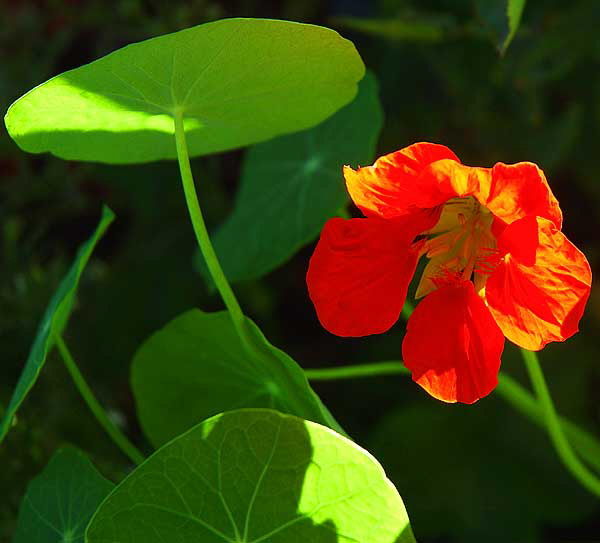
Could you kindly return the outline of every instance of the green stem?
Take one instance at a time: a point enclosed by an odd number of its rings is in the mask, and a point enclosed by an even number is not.
[[[600,481],[576,456],[565,435],[557,414],[536,354],[531,351],[521,349],[522,356],[540,405],[544,413],[547,429],[558,455],[565,466],[580,483],[592,493],[600,497]]]
[[[404,320],[408,320],[408,319],[414,310],[414,307],[412,303],[407,299],[404,304],[401,313],[402,317]]]
[[[97,420],[114,442],[131,461],[138,465],[146,459],[141,453],[113,423],[95,397],[80,371],[69,351],[62,337],[58,334],[55,338],[56,344],[66,367],[72,378],[78,390]]]
[[[221,267],[213,247],[203,218],[196,191],[190,164],[183,121],[182,112],[176,112],[174,116],[174,125],[177,154],[186,202],[195,235],[208,269],[221,296],[229,312],[235,328],[243,343],[247,346],[248,342],[244,316],[236,297]]]
[[[499,394],[512,406],[541,427],[545,427],[545,420],[544,413],[537,399],[515,380],[504,373],[500,373],[498,377],[499,382],[496,391]],[[581,456],[592,466],[600,472],[600,442],[592,435],[575,424],[565,417],[559,417],[560,423],[570,442],[572,442]]]
[[[305,370],[306,377],[312,381],[323,381],[391,375],[410,375],[409,371],[401,361],[386,361],[377,363],[329,368],[309,369]],[[506,374],[500,373],[496,392],[515,408],[541,427],[545,427],[544,413],[539,403],[527,390]],[[591,465],[600,471],[600,442],[587,432],[565,418],[560,418],[560,424],[583,458]]]
[[[333,368],[305,369],[304,372],[307,379],[315,381],[323,381],[343,379],[348,379],[398,374],[410,374],[409,370],[399,361],[387,361],[383,362],[362,365],[344,366]]]

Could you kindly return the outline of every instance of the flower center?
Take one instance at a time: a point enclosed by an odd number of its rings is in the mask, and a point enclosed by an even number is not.
[[[477,291],[482,290],[489,275],[498,263],[498,252],[495,238],[491,231],[493,215],[473,197],[453,198],[445,203],[439,220],[433,228],[422,234],[427,238],[420,252],[429,258],[416,293],[417,298],[424,296],[434,290],[457,280],[474,280]]]

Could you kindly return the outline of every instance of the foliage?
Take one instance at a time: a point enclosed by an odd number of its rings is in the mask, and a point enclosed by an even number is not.
[[[269,410],[232,410],[207,420],[162,447],[118,486],[97,511],[88,527],[87,540],[91,543],[122,540],[157,543],[169,538],[183,541],[194,540],[210,542],[299,542],[332,543],[370,540],[374,543],[415,543],[399,496],[375,460],[361,448],[321,426]]]
[[[5,109],[27,90],[64,71],[68,71],[28,94],[29,112],[12,108],[6,122],[19,145],[33,151],[51,150],[56,156],[122,164],[176,157],[170,115],[176,115],[170,89],[179,103],[204,65],[203,85],[212,85],[211,111],[187,111],[185,126],[202,209],[218,253],[247,317],[248,345],[239,340],[211,285],[196,273],[198,259],[173,160],[132,166],[68,162],[45,154],[27,156],[7,136],[0,138],[0,212],[3,216],[0,259],[0,335],[4,347],[0,407],[9,405],[39,323],[81,245],[95,228],[102,202],[114,209],[118,218],[69,287],[79,291],[64,336],[113,422],[146,453],[161,448],[136,469],[111,445],[78,401],[48,337],[34,367],[35,387],[21,406],[2,445],[0,541],[38,541],[27,530],[42,529],[28,502],[54,516],[61,504],[85,505],[82,494],[63,494],[51,499],[43,489],[98,488],[93,507],[79,509],[78,534],[68,533],[54,520],[56,537],[81,534],[88,517],[111,486],[80,453],[67,448],[47,463],[53,451],[67,440],[81,447],[118,488],[109,500],[121,507],[121,490],[134,482],[156,489],[158,499],[178,499],[163,490],[166,478],[150,479],[145,467],[176,450],[193,434],[202,448],[236,416],[235,446],[222,451],[252,447],[262,455],[274,432],[247,425],[248,411],[227,412],[242,407],[261,407],[257,418],[294,427],[280,452],[296,478],[286,487],[288,500],[259,502],[300,519],[301,498],[317,492],[305,484],[319,452],[328,463],[351,454],[389,494],[386,502],[399,520],[394,535],[408,525],[404,507],[372,458],[352,442],[317,424],[262,409],[270,407],[341,430],[325,404],[352,438],[375,454],[402,496],[419,542],[493,540],[556,543],[569,539],[593,539],[598,534],[598,502],[570,480],[545,437],[494,395],[469,409],[434,404],[402,377],[314,384],[315,395],[302,373],[301,368],[399,358],[404,329],[401,323],[386,336],[351,340],[336,339],[320,329],[303,284],[312,242],[326,218],[348,213],[339,165],[365,166],[376,156],[424,139],[450,145],[468,165],[533,160],[544,169],[565,213],[565,230],[597,269],[600,192],[596,183],[599,91],[597,32],[600,10],[596,2],[440,0],[353,3],[281,2],[274,6],[254,1],[230,4],[215,0],[169,3],[117,0],[108,15],[104,2],[40,2],[10,4],[0,42],[8,54],[0,78],[0,100]],[[598,298],[594,291],[578,337],[546,348],[540,356],[558,409],[574,424],[600,435],[600,414],[595,397],[598,384]],[[211,67],[208,58],[217,54],[216,42],[178,57],[175,88],[165,74],[172,65],[159,47],[149,56],[135,52],[176,38],[143,39],[192,28],[170,36],[203,41],[201,23],[239,16],[285,19],[333,27],[339,31],[279,22],[302,32],[278,32],[276,48],[257,31],[278,23],[257,21],[255,49],[234,47],[245,35],[237,31]],[[301,522],[325,541],[372,540],[354,532],[368,516],[350,497],[336,512]],[[246,102],[238,100],[271,84],[274,73],[254,64],[253,54],[267,52],[280,61],[269,65],[297,89]],[[335,469],[322,486],[323,493],[338,493],[346,479],[365,476],[357,467]],[[520,380],[526,374],[511,350],[503,356],[502,370]],[[241,485],[226,490],[240,499],[252,491],[252,482],[235,471],[226,475]],[[223,458],[255,475],[263,455]],[[72,107],[50,101],[67,77],[76,77],[76,86],[61,87]],[[145,535],[147,527],[126,514],[118,520]],[[108,81],[128,98],[106,97]],[[94,520],[106,529],[107,501]],[[326,167],[315,170],[314,157],[327,155]],[[178,463],[165,476],[181,482]],[[94,67],[115,69],[122,81],[113,78]],[[372,74],[359,82],[363,69],[357,50]],[[211,23],[205,28],[222,29],[240,22]],[[226,412],[181,435],[191,426],[222,411]],[[202,104],[203,93],[192,89],[195,106]],[[315,155],[304,146],[313,137],[317,143]],[[320,62],[318,71],[305,60],[311,55]],[[322,54],[322,39],[331,44],[331,54]],[[296,46],[304,53],[285,62]],[[168,111],[149,108],[148,98]],[[27,482],[47,464],[47,468],[26,488]],[[221,507],[218,496],[205,507]],[[239,86],[227,82],[240,73]],[[268,515],[255,517],[267,527]],[[218,71],[219,60],[231,62]]]
[[[60,541],[82,542],[85,530],[92,515],[106,496],[110,493],[115,486],[99,474],[85,455],[75,449],[65,448],[56,452],[43,472],[30,483],[21,507],[17,529],[14,538],[15,543],[27,543],[33,541],[41,543],[53,543]]]

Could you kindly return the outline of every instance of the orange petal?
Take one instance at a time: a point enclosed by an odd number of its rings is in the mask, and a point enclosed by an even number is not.
[[[562,225],[562,214],[558,202],[551,191],[543,172],[537,165],[529,162],[523,162],[511,165],[498,163],[492,168],[491,183],[487,188],[482,186],[479,194],[475,197],[497,217],[508,224],[528,216],[536,216],[543,217],[553,222],[556,227],[560,229]]]
[[[452,160],[440,160],[423,169],[415,184],[415,189],[413,197],[415,205],[422,208],[432,207],[445,202],[450,199],[458,197],[462,198],[473,195],[477,198],[483,187],[487,187],[491,182],[491,169],[467,166]]]
[[[455,154],[445,146],[431,143],[418,143],[379,158],[372,166],[360,168],[355,171],[348,166],[344,167],[344,174],[348,191],[352,199],[359,209],[367,216],[372,217],[391,218],[403,215],[415,207],[419,189],[416,183],[417,178],[423,169],[431,163],[444,159],[459,162]],[[423,207],[434,207],[428,205]]]
[[[417,263],[419,245],[411,245],[415,236],[435,223],[438,216],[420,213],[410,219],[387,220],[374,218],[345,220],[339,218],[331,219],[326,223],[314,253],[310,261],[307,277],[309,293],[322,326],[335,335],[346,337],[357,337],[385,332],[397,321],[406,297],[406,292]]]
[[[434,397],[446,402],[473,403],[488,394],[495,388],[504,344],[504,337],[481,298],[476,294],[472,283],[468,281],[459,281],[453,285],[443,287],[426,296],[415,309],[407,324],[407,332],[402,345],[402,351],[405,365],[411,370],[413,380]]]
[[[526,216],[538,216],[550,219],[558,229],[562,224],[562,214],[557,201],[550,189],[543,172],[533,163],[524,162],[512,165],[497,163],[492,169],[466,166],[451,160],[441,160],[431,164],[423,170],[416,183],[414,203],[418,207],[433,207],[451,198],[473,196],[497,218],[507,225]]]
[[[578,323],[582,315],[591,287],[591,269],[585,257],[550,220],[539,217],[526,217],[509,225],[498,240],[499,248],[507,254],[486,283],[486,299],[490,310],[505,336],[518,346],[531,350],[539,350],[551,341],[563,341],[578,331]]]

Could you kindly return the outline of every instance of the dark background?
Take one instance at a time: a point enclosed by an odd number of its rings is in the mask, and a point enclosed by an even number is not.
[[[496,47],[506,31],[502,2],[469,0],[357,1],[198,1],[1,1],[0,6],[0,102],[3,111],[23,93],[57,73],[84,64],[125,44],[223,17],[240,16],[280,18],[332,26],[354,41],[366,64],[379,79],[386,120],[377,154],[390,152],[419,140],[448,144],[466,164],[488,166],[525,160],[537,162],[545,171],[565,215],[564,233],[586,253],[595,272],[600,250],[600,153],[600,1],[530,0],[515,39],[503,56]],[[64,161],[21,153],[1,127],[0,138],[0,407],[7,404],[46,305],[80,243],[90,235],[106,202],[119,218],[100,245],[83,278],[78,304],[66,334],[75,356],[101,400],[137,444],[148,450],[136,420],[129,384],[129,365],[136,348],[148,335],[180,313],[195,306],[210,310],[222,307],[191,264],[195,246],[175,163],[113,167]],[[472,406],[446,406],[435,401],[404,377],[318,384],[314,387],[349,433],[378,457],[403,496],[419,542],[600,542],[600,502],[578,486],[559,463],[546,435],[494,394]],[[19,412],[17,422],[0,449],[0,542],[9,540],[26,483],[41,469],[57,446],[69,442],[85,450],[106,476],[119,477],[126,468],[125,461],[90,415],[55,355],[51,355],[38,383]],[[284,349],[306,368],[400,358],[403,324],[384,335],[358,340],[337,339],[320,329],[303,283],[311,245],[266,278],[234,286],[244,308],[274,344]],[[599,297],[594,289],[577,338],[545,348],[540,357],[559,410],[600,437]],[[235,151],[192,161],[208,226],[215,227],[231,209],[244,151]],[[343,25],[337,16],[378,17],[384,22],[367,33]],[[503,361],[505,370],[527,383],[516,349],[507,347]]]

